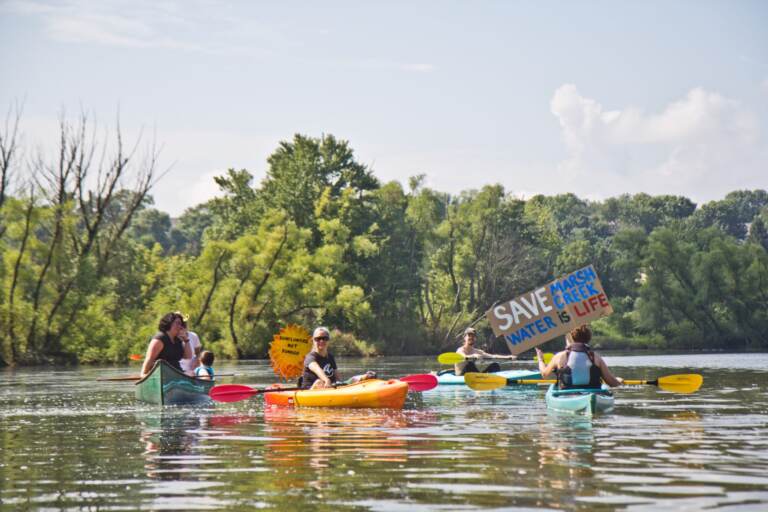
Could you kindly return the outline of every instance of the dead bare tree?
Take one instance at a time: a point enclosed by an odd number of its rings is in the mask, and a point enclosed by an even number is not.
[[[13,174],[15,158],[19,148],[18,143],[18,132],[21,115],[21,108],[18,104],[8,111],[3,128],[0,132],[0,209],[2,208],[7,198]],[[1,238],[5,230],[2,215],[0,215],[0,236]]]
[[[74,129],[63,119],[61,125],[61,145],[57,164],[47,167],[49,180],[56,184],[55,204],[62,207],[62,212],[75,214],[79,218],[78,229],[68,232],[68,243],[62,243],[63,231],[54,223],[49,249],[55,252],[59,245],[67,254],[64,260],[69,269],[60,268],[63,280],[55,285],[56,294],[47,313],[43,313],[39,307],[35,312],[35,324],[40,313],[44,316],[45,329],[43,349],[46,353],[59,354],[61,339],[75,322],[89,291],[83,288],[86,271],[93,272],[91,276],[97,283],[107,268],[115,246],[124,234],[134,216],[144,202],[151,187],[156,181],[156,171],[159,152],[156,146],[150,146],[146,160],[133,165],[141,139],[140,136],[132,148],[126,151],[118,122],[114,147],[109,146],[105,139],[98,164],[94,158],[100,146],[94,130],[89,130],[89,121],[83,113]],[[123,183],[130,175],[134,175],[134,184],[129,190],[127,203],[113,208],[124,188]],[[49,264],[39,275],[40,287],[45,282]],[[36,328],[29,332],[31,346],[36,346]],[[79,290],[71,304],[66,304],[75,289]],[[69,206],[70,197],[73,205]]]
[[[53,213],[51,224],[42,227],[47,229],[49,242],[45,250],[45,255],[32,294],[32,316],[27,336],[28,347],[33,350],[38,349],[36,336],[38,320],[40,316],[40,303],[43,287],[54,260],[54,255],[62,252],[62,242],[65,220],[71,209],[72,192],[70,188],[75,166],[89,165],[94,152],[85,153],[85,145],[81,143],[85,138],[86,123],[84,117],[78,131],[74,133],[71,126],[61,117],[59,124],[59,147],[57,160],[47,165],[42,156],[38,155],[34,163],[35,173],[41,180],[40,188],[46,196],[47,202]]]

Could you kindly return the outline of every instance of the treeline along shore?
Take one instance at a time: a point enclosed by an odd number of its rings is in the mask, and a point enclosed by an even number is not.
[[[142,353],[162,314],[178,309],[188,316],[190,327],[219,358],[265,358],[273,336],[284,324],[327,325],[334,330],[334,348],[339,354],[424,354],[456,349],[459,333],[492,306],[591,263],[598,274],[615,313],[594,323],[595,346],[616,349],[754,350],[768,348],[768,193],[764,190],[731,191],[720,199],[698,205],[684,196],[625,195],[591,202],[571,194],[520,198],[500,185],[486,185],[454,195],[427,188],[421,175],[402,183],[380,181],[371,170],[357,161],[349,143],[327,134],[319,138],[298,135],[281,143],[267,159],[267,175],[257,183],[249,171],[231,169],[214,180],[220,196],[187,210],[175,220],[162,211],[170,205],[153,203],[151,188],[164,174],[152,145],[95,136],[90,121],[62,122],[56,148],[36,155],[24,144],[21,115],[15,115],[0,130],[0,366],[49,362],[124,363],[131,353]],[[506,350],[484,321],[477,323],[482,343],[497,351]]]

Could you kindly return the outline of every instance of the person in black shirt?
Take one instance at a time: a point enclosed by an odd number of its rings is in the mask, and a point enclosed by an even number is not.
[[[328,344],[330,340],[330,331],[325,327],[319,327],[314,330],[313,337],[313,347],[309,354],[305,357],[303,373],[299,381],[299,386],[305,389],[333,387],[336,383],[341,381],[334,356],[328,350]],[[350,382],[356,382],[375,377],[375,372],[367,372],[366,374],[353,377]]]
[[[300,382],[300,387],[306,389],[315,388],[332,387],[334,383],[340,380],[335,359],[332,354],[328,351],[328,345],[330,338],[330,333],[328,329],[324,327],[319,327],[314,330],[313,337],[313,346],[311,351],[305,358],[303,371]]]
[[[180,313],[169,313],[162,317],[158,325],[159,331],[150,341],[142,368],[141,377],[145,377],[151,370],[157,360],[163,360],[181,372],[180,360],[183,358],[191,358],[192,352],[186,337],[185,321]]]

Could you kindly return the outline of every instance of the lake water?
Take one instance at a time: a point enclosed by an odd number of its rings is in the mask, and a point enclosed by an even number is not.
[[[627,378],[648,378],[677,373],[702,373],[703,389],[692,395],[676,395],[648,386],[619,389],[614,412],[592,418],[546,412],[543,389],[475,392],[463,386],[444,386],[409,398],[403,411],[264,408],[262,398],[201,407],[159,407],[135,402],[131,382],[96,382],[97,377],[137,372],[138,367],[57,369],[29,368],[0,370],[0,510],[313,510],[352,511],[487,510],[768,510],[768,354],[710,354],[694,356],[606,356],[615,374]],[[439,368],[434,358],[339,359],[346,376],[370,367],[384,376],[401,376]],[[216,371],[237,373],[237,377],[221,379],[260,387],[275,381],[266,362],[222,363]]]

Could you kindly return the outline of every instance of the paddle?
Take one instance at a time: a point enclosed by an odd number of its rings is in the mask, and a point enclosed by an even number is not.
[[[698,374],[678,374],[660,377],[654,380],[624,380],[623,385],[654,385],[666,391],[680,393],[692,393],[698,390],[701,386],[703,382],[703,377]],[[557,382],[556,380],[526,379],[509,379],[496,375],[484,373],[467,373],[464,377],[467,385],[476,390],[491,390],[510,385],[553,384]]]
[[[469,360],[491,360],[495,359],[500,360],[508,360],[504,357],[492,357],[477,356],[479,357],[470,356],[468,357],[458,353],[454,352],[447,352],[439,355],[437,359],[441,364],[445,364],[447,365],[460,363]]]
[[[280,388],[258,389],[246,385],[232,384],[216,385],[210,390],[209,395],[213,400],[221,402],[234,402],[243,400],[259,394],[270,392],[289,391],[296,391],[305,389],[296,387],[288,388]],[[429,374],[416,374],[403,377],[398,380],[408,383],[410,391],[425,391],[434,388],[439,384],[436,376]]]
[[[420,392],[429,390],[435,388],[438,384],[438,380],[436,376],[432,374],[417,374],[401,377],[399,380],[409,383],[409,391]]]
[[[253,388],[246,385],[234,384],[215,385],[209,392],[210,399],[220,402],[235,402],[243,400],[259,394],[270,392],[291,391],[297,391],[303,389],[299,387],[261,389]]]
[[[139,361],[144,359],[144,356],[140,354],[131,354],[127,357],[131,360],[135,361]]]
[[[133,381],[142,379],[140,375],[132,375],[128,376],[124,376],[105,378],[97,378],[96,381]],[[238,374],[230,373],[222,373],[220,374],[215,374],[215,377],[226,377],[235,376]],[[199,380],[204,380],[203,378]]]
[[[447,365],[451,364],[455,364],[463,362],[467,360],[484,359],[496,359],[490,356],[489,358],[483,357],[477,358],[471,357],[467,357],[461,354],[454,352],[447,352],[441,354],[437,357],[439,363]],[[552,358],[554,354],[550,353],[544,353],[544,361],[547,365]]]

